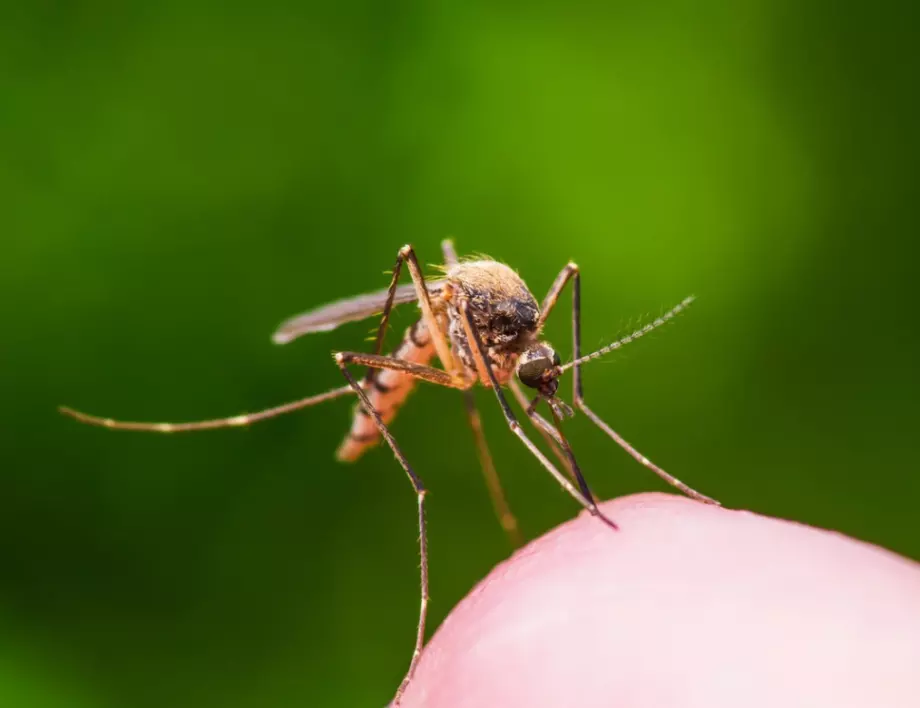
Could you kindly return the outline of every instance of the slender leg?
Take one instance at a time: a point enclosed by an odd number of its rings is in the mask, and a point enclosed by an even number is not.
[[[564,474],[557,469],[525,434],[507,402],[490,364],[483,344],[475,329],[467,301],[463,300],[459,303],[465,333],[471,344],[471,350],[481,377],[485,376],[490,382],[510,429],[558,482],[566,492],[593,515],[597,517],[613,529],[617,528],[614,522],[600,511],[590,494],[585,494],[574,487]],[[574,470],[578,469],[570,450],[565,449]],[[560,438],[564,440],[560,432]]]
[[[257,412],[216,419],[182,423],[122,421],[90,415],[64,406],[59,407],[60,412],[83,423],[114,429],[166,433],[194,431],[244,426],[318,404],[345,395],[351,395],[354,391],[349,385],[320,394],[277,406]]]
[[[166,433],[195,431],[243,426],[317,404],[353,392],[350,385],[328,392],[257,412],[217,419],[184,423],[122,421],[90,415],[64,406],[59,407],[60,412],[85,423],[115,429]],[[380,356],[403,261],[410,258],[410,265],[417,292],[424,293],[424,304],[420,300],[429,330],[433,331],[436,343],[438,334],[443,335],[431,311],[430,299],[411,247],[407,246],[400,250],[394,267],[388,294],[375,340],[374,354]],[[363,389],[369,387],[373,380],[375,368],[370,368],[362,384]],[[453,361],[442,359],[446,366]]]
[[[377,369],[388,369],[400,371],[414,378],[423,380],[446,387],[464,390],[473,384],[467,381],[455,381],[450,375],[443,371],[435,368],[410,362],[391,356],[373,355],[360,352],[339,352],[335,354],[336,360],[341,357],[346,364],[353,364],[370,367]]]
[[[378,355],[382,352],[383,341],[387,328],[403,263],[407,263],[416,291],[419,306],[422,311],[422,316],[443,367],[458,384],[463,378],[457,368],[449,347],[447,338],[440,323],[433,310],[429,293],[414,250],[411,245],[405,245],[400,249],[393,269],[387,297],[375,339],[374,353]],[[369,370],[366,379],[368,383],[375,375]]]
[[[396,290],[399,279],[403,261],[402,253],[400,252],[392,271],[391,279],[388,289],[387,298],[381,314],[381,318],[375,338],[374,349],[374,355],[380,355],[381,354],[392,308]],[[369,366],[363,384],[363,388],[367,389],[371,387],[375,379],[377,370]]]
[[[574,481],[575,479],[566,457],[558,445],[562,442],[556,438],[556,434],[551,424],[534,411],[530,411],[530,402],[518,381],[512,377],[508,384],[515,398],[523,410],[528,413],[528,418],[547,443],[557,459]]]
[[[429,294],[415,252],[411,245],[406,245],[399,251],[399,257],[406,260],[417,292],[418,302],[438,356],[444,368],[454,380],[459,382],[464,378],[453,358],[446,335],[438,319],[434,314]]]
[[[399,252],[392,271],[391,280],[388,287],[387,296],[381,315],[381,319],[376,333],[373,353],[377,356],[381,354],[397,288],[403,263],[410,255],[414,258],[414,253],[410,246],[404,246]],[[367,389],[373,381],[377,371],[373,368],[368,368],[363,387]],[[427,311],[423,306],[423,314],[426,324],[430,329],[431,322],[426,315],[431,311],[429,298]],[[421,289],[427,295],[427,288],[419,271],[419,277],[421,281]],[[417,295],[419,291],[418,285],[415,281],[415,271],[410,266]]]
[[[638,462],[652,471],[662,479],[689,497],[705,503],[720,505],[717,501],[698,492],[653,463],[638,451],[608,425],[592,410],[588,407],[584,400],[581,372],[581,363],[575,363],[573,377],[573,392],[575,405],[594,423]],[[575,263],[569,263],[558,276],[545,300],[542,317],[546,316],[547,310],[551,310],[566,282],[572,280],[573,328],[573,361],[578,362],[581,356],[580,325],[581,297],[579,268]],[[652,328],[658,324],[651,322]],[[673,310],[668,317],[673,316]]]
[[[569,280],[574,278],[578,279],[579,269],[576,263],[569,262],[559,274],[551,286],[541,306],[541,314],[538,323],[538,327],[542,327],[555,306],[561,292]]]
[[[381,354],[384,338],[387,328],[399,279],[404,258],[401,250],[393,267],[390,284],[387,293],[387,299],[381,314],[381,318],[375,338],[374,354]]]
[[[444,265],[448,268],[457,264],[459,261],[452,239],[444,239],[441,244],[443,256],[444,256]]]
[[[591,420],[630,455],[641,464],[652,471],[666,482],[679,490],[687,496],[701,502],[714,505],[721,506],[720,502],[698,492],[656,465],[638,451],[617,433],[586,405],[582,399],[577,399],[576,404],[584,413]]]
[[[405,689],[409,685],[418,663],[424,642],[427,607],[429,599],[428,578],[428,562],[426,524],[424,512],[424,499],[427,491],[419,477],[413,470],[394,438],[362,388],[348,370],[345,356],[340,352],[335,358],[337,364],[352,390],[357,394],[364,409],[373,419],[377,427],[406,473],[417,497],[419,534],[420,576],[421,599],[415,644],[409,667],[406,674],[397,690],[391,705],[398,706]]]
[[[475,397],[472,391],[464,391],[463,396],[467,416],[473,435],[481,468],[496,516],[514,548],[523,545],[523,538],[517,521],[508,504],[482,427],[481,418],[475,403]],[[452,240],[446,239],[441,243],[445,267],[450,268],[459,262]]]
[[[594,496],[589,488],[585,479],[577,463],[570,445],[563,433],[561,427],[561,421],[556,409],[550,406],[551,413],[555,424],[555,431],[558,435],[560,443],[571,468],[571,472],[575,479],[582,494],[595,505],[596,503]],[[532,417],[535,412],[529,413]]]
[[[475,441],[479,460],[495,513],[512,546],[516,548],[523,545],[524,539],[519,528],[517,520],[508,504],[483,431],[480,416],[475,404],[475,398],[472,391],[463,391],[464,401],[468,419]]]

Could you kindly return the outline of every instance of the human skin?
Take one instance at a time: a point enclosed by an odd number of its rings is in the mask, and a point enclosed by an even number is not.
[[[832,532],[748,512],[723,509],[664,494],[643,494],[609,501],[600,507],[620,528],[616,532],[585,513],[537,539],[495,568],[451,613],[426,646],[414,678],[401,701],[402,708],[520,707],[535,708],[790,708],[917,708],[920,704],[920,565],[883,549]]]

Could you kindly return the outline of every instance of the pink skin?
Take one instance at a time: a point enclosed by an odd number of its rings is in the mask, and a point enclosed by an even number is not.
[[[642,494],[603,503],[603,511],[621,527],[616,533],[585,513],[538,539],[493,570],[450,614],[426,647],[414,680],[401,701],[402,708],[567,708],[856,708],[920,707],[920,565],[883,549],[828,531],[745,512],[715,508],[672,495]]]

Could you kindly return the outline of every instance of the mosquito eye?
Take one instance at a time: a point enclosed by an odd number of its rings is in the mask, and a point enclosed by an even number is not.
[[[518,376],[522,383],[527,386],[533,388],[538,388],[542,382],[542,378],[545,371],[551,367],[550,360],[542,357],[528,361],[521,365],[518,371]]]
[[[558,353],[554,351],[553,354],[553,365],[557,367],[561,365],[561,359]]]

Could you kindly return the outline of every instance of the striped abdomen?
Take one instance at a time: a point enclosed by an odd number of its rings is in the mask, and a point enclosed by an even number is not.
[[[368,398],[380,414],[385,423],[389,423],[395,416],[399,408],[415,385],[415,380],[403,372],[387,369],[376,370],[374,378],[367,391]],[[351,430],[341,444],[337,452],[337,458],[341,461],[355,461],[369,448],[379,441],[379,432],[373,420],[359,403],[355,409]],[[402,342],[392,356],[402,360],[426,366],[436,353],[424,321],[420,319],[406,330]]]

